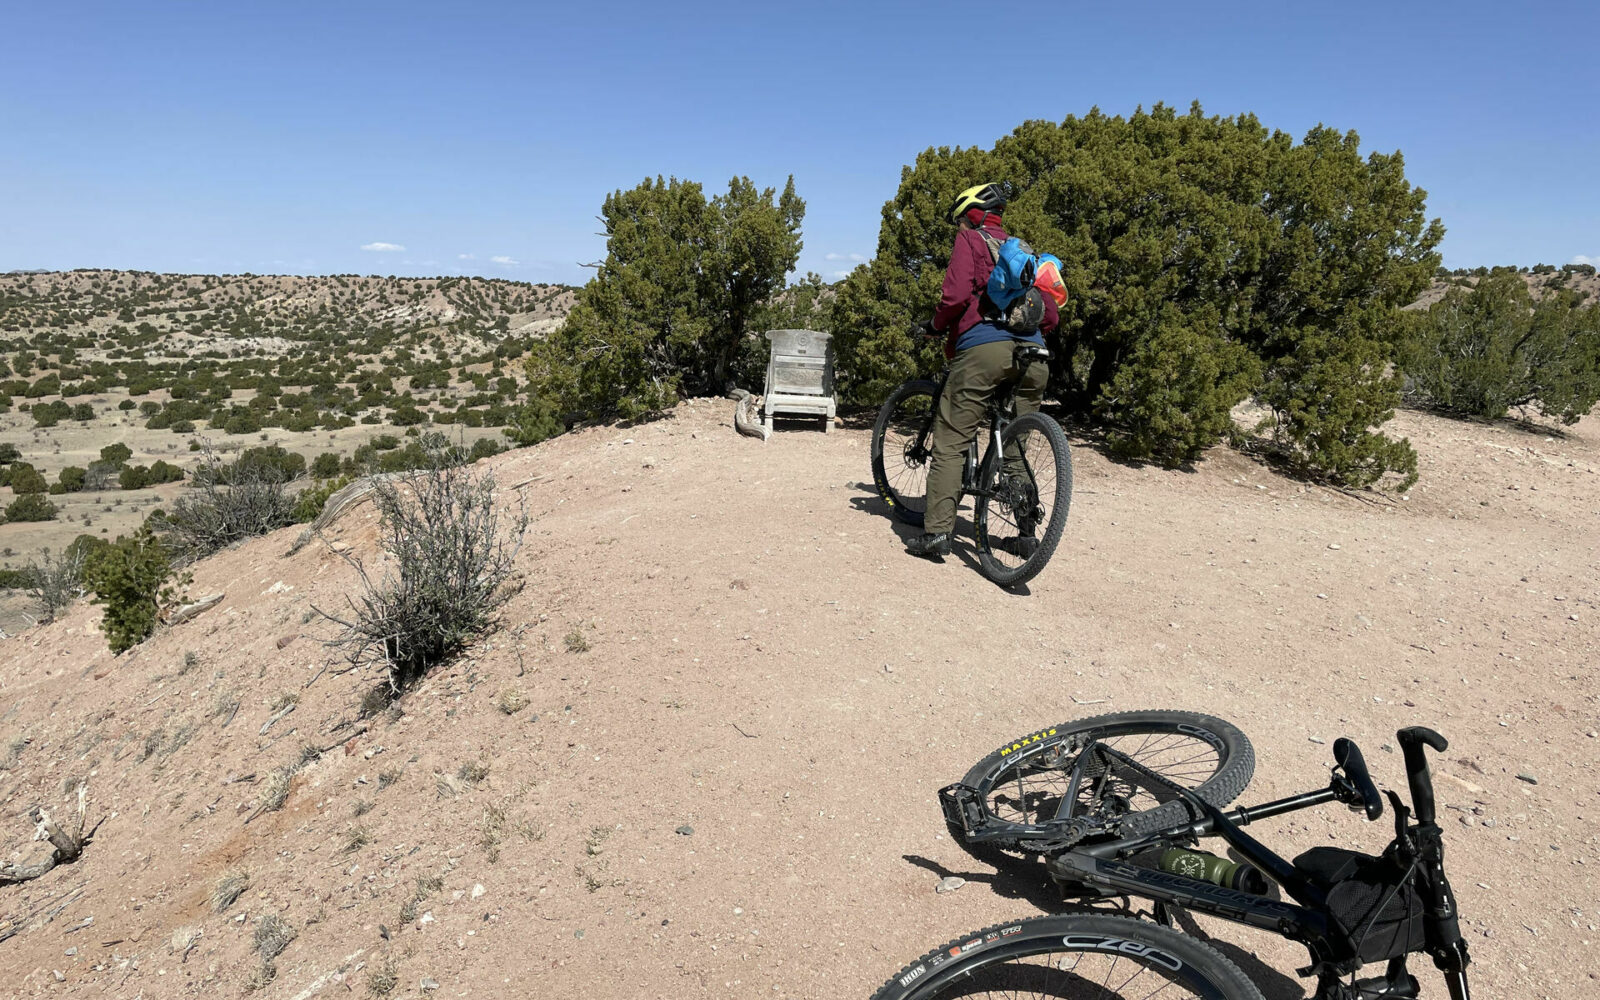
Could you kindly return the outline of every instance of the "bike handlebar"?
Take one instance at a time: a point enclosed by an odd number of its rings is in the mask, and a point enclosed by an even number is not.
[[[1434,791],[1425,755],[1425,747],[1430,747],[1437,752],[1444,752],[1449,746],[1445,737],[1433,730],[1423,726],[1413,726],[1397,731],[1397,737],[1402,747],[1416,820],[1421,823],[1433,823],[1435,819]]]
[[[1382,800],[1372,780],[1363,756],[1358,746],[1348,738],[1340,737],[1335,742],[1333,750],[1336,762],[1361,797],[1361,805],[1369,821],[1377,819],[1383,812]]]

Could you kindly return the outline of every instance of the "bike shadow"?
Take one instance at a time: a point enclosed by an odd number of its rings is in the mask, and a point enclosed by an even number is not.
[[[906,524],[895,517],[892,509],[869,483],[853,483],[852,487],[862,492],[849,498],[850,505],[857,511],[881,517],[887,520],[903,545],[922,532],[921,527]],[[974,528],[969,518],[963,517],[958,514],[950,558],[957,559],[969,570],[981,574],[982,570],[975,549],[969,540],[974,535]],[[1000,588],[1003,592],[1019,596],[1027,596],[1032,593],[1027,583]]]
[[[953,870],[933,860],[918,855],[906,854],[902,859],[942,878],[954,876],[962,878],[971,883],[988,885],[995,894],[1007,899],[1021,899],[1044,911],[1054,912],[1062,906],[1061,893],[1050,880],[1042,864],[1019,859],[1014,867],[996,868],[992,873]]]
[[[1044,865],[1038,860],[1018,859],[1012,864],[995,868],[993,873],[954,870],[925,857],[909,854],[902,856],[905,861],[941,877],[958,876],[971,883],[988,885],[995,894],[1004,898],[1024,900],[1045,914],[1099,914],[1136,915],[1122,899],[1090,899],[1067,896],[1050,878]],[[1264,1000],[1301,1000],[1309,994],[1300,980],[1284,974],[1233,942],[1213,936],[1186,910],[1174,907],[1173,920],[1186,934],[1209,945],[1240,969],[1261,990]]]

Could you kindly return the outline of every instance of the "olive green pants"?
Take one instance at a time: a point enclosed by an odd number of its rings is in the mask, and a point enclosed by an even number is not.
[[[988,403],[998,387],[1016,378],[1018,374],[1013,362],[1014,341],[985,343],[961,351],[953,361],[941,400],[931,439],[931,461],[926,486],[928,500],[923,530],[929,533],[953,532],[962,480],[962,468],[967,445],[984,424]],[[1038,411],[1048,379],[1048,366],[1040,361],[1030,366],[1016,387],[1015,408],[1017,416]],[[1008,468],[1019,456],[1006,454]]]

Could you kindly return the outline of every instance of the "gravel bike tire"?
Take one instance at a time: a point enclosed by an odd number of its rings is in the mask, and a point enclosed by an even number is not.
[[[983,491],[977,496],[973,522],[981,572],[990,580],[1003,587],[1019,586],[1034,578],[1046,565],[1059,544],[1070,509],[1072,485],[1072,461],[1067,439],[1059,424],[1047,414],[1036,412],[1020,416],[1006,424],[1000,449],[989,449],[980,476]],[[1028,492],[1022,502],[1003,480],[1003,451],[1020,441],[1024,456],[1030,459],[1030,482],[1017,488]],[[1023,513],[1024,502],[1033,516]]]
[[[926,511],[926,479],[929,457],[914,454],[915,436],[921,429],[920,421],[937,405],[938,383],[930,380],[914,380],[898,386],[881,407],[873,431],[871,442],[871,462],[875,487],[880,497],[889,505],[894,517],[904,523],[919,527],[923,525]]]
[[[1035,917],[985,928],[927,953],[892,977],[873,995],[872,1000],[953,1000],[957,998],[1050,998],[1054,1000],[1094,1000],[1195,997],[1204,1000],[1263,1000],[1260,991],[1239,968],[1206,943],[1166,927],[1125,916],[1079,914]]]
[[[970,769],[961,782],[977,790],[986,816],[1019,823],[1049,822],[1060,805],[1078,749],[1092,739],[1103,742],[1198,794],[1203,799],[1221,809],[1241,794],[1253,776],[1255,760],[1251,742],[1237,726],[1213,716],[1178,710],[1144,710],[1109,714],[1061,723],[1023,736],[991,752]],[[1160,801],[1146,791],[1143,798],[1127,797],[1128,810],[1110,819],[1095,838],[1144,836],[1191,820],[1190,806],[1182,800]],[[975,858],[996,865],[1041,853],[1029,839],[1007,838],[969,843],[962,828],[947,823],[954,840]]]

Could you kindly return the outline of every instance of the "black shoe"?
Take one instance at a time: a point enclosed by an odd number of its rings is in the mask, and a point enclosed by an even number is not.
[[[916,556],[927,558],[941,558],[949,554],[951,550],[951,533],[924,533],[909,540],[906,546],[909,553]]]
[[[1039,547],[1039,541],[1030,535],[1020,535],[1016,537],[1001,539],[996,546],[1009,554],[1025,560],[1032,557]]]

